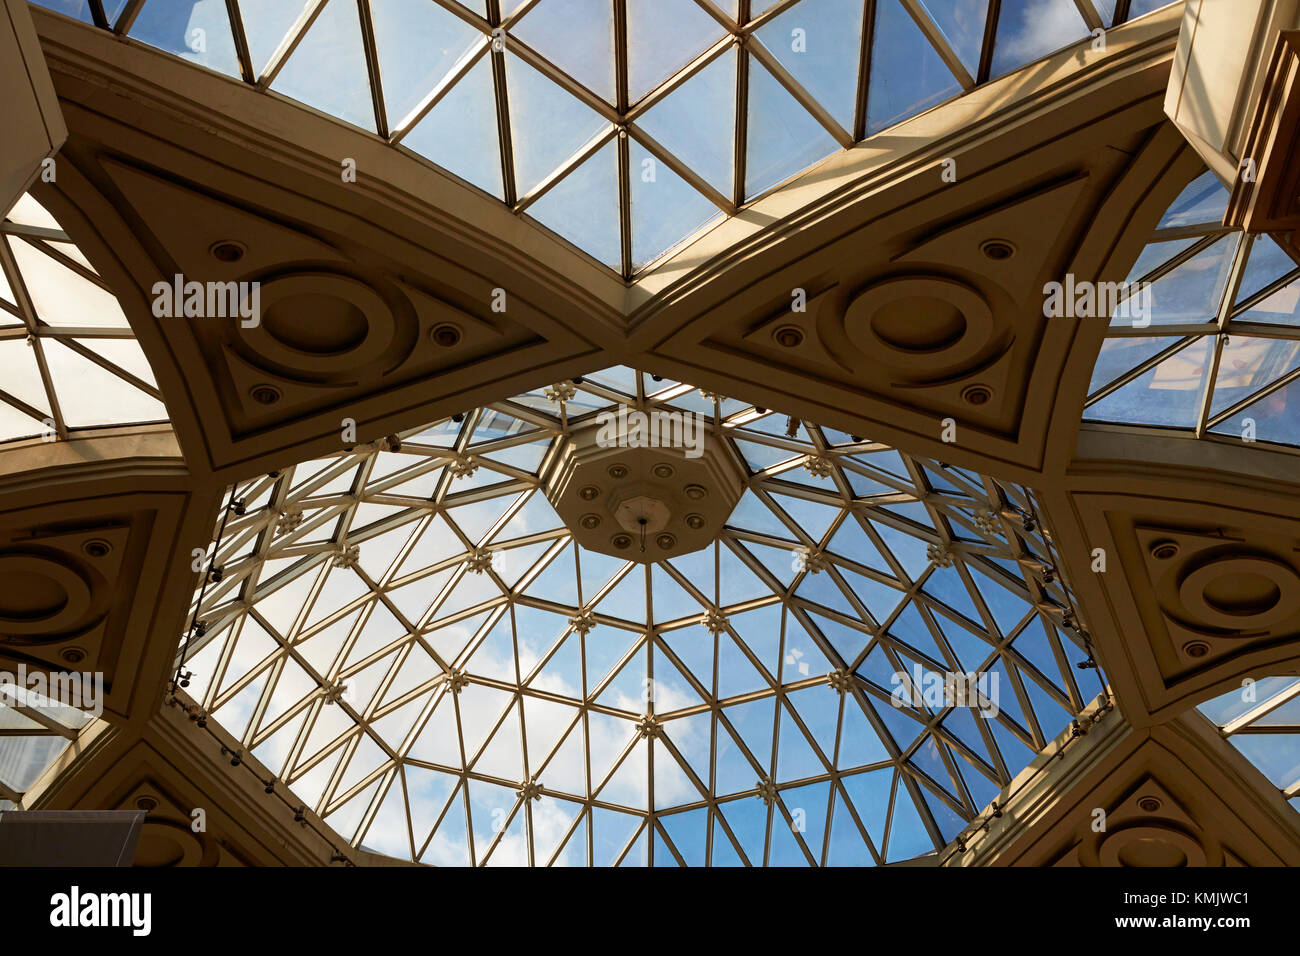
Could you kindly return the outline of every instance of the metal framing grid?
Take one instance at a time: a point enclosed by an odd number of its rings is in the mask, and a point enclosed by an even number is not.
[[[1300,696],[1300,679],[1287,675],[1254,681],[1244,681],[1241,689],[1233,690],[1223,697],[1202,706],[1202,711],[1229,698],[1236,697],[1244,704],[1254,703],[1220,726],[1220,732],[1258,766],[1260,762],[1254,745],[1261,737],[1268,743],[1278,747],[1280,753],[1294,752],[1296,742],[1300,740],[1300,721],[1282,716],[1284,709],[1293,714],[1295,710],[1295,702]],[[1288,774],[1289,781],[1277,786],[1282,795],[1300,809],[1300,773],[1300,766],[1292,765]],[[1271,688],[1262,701],[1258,699],[1257,686],[1272,681],[1286,681],[1284,686]],[[1276,740],[1277,734],[1290,739],[1281,741]],[[1273,776],[1268,769],[1261,767],[1266,776]],[[1247,696],[1248,689],[1255,696]]]
[[[0,802],[9,801],[19,809],[24,808],[24,788],[37,779],[66,749],[92,717],[72,708],[58,706],[18,688],[16,683],[0,683]]]
[[[1113,325],[1107,331],[1107,340],[1164,337],[1171,340],[1169,345],[1089,392],[1083,417],[1088,420],[1088,409],[1138,379],[1168,359],[1196,348],[1198,343],[1210,342],[1200,392],[1193,434],[1198,438],[1240,444],[1240,437],[1213,434],[1210,430],[1232,419],[1241,412],[1300,379],[1300,344],[1290,358],[1271,372],[1258,371],[1262,379],[1249,394],[1217,412],[1212,411],[1224,349],[1234,335],[1253,339],[1300,341],[1300,326],[1252,322],[1239,317],[1293,283],[1300,282],[1300,268],[1286,269],[1245,300],[1236,302],[1252,251],[1267,238],[1227,230],[1217,220],[1156,229],[1149,242],[1192,239],[1196,240],[1150,270],[1136,282],[1152,283],[1151,300],[1158,304],[1161,293],[1160,281],[1213,248],[1219,249],[1226,261],[1222,290],[1216,301],[1206,303],[1207,310],[1213,308],[1213,318],[1199,323],[1152,323],[1143,327]],[[1300,454],[1300,447],[1276,444],[1270,446]]]
[[[618,140],[618,158],[621,276],[629,283],[640,272],[694,236],[686,236],[645,264],[633,263],[628,140],[629,136],[716,206],[719,213],[731,217],[756,197],[745,193],[749,80],[754,60],[761,64],[844,149],[865,139],[872,43],[877,8],[885,2],[901,3],[964,91],[988,80],[1002,0],[989,0],[978,71],[973,77],[921,0],[863,0],[855,116],[850,128],[845,128],[754,34],[801,0],[779,0],[752,16],[750,0],[739,0],[735,20],[716,0],[691,0],[724,31],[692,60],[635,101],[630,94],[627,0],[612,0],[615,97],[607,101],[514,34],[514,28],[543,0],[523,0],[506,16],[501,0],[486,0],[486,18],[456,0],[429,0],[480,32],[479,39],[406,117],[388,116],[383,91],[383,63],[376,46],[370,0],[356,0],[377,132],[391,144],[397,145],[484,56],[491,60],[504,202],[521,215],[605,145]],[[732,189],[728,195],[719,191],[642,128],[637,119],[711,63],[735,50],[737,57]],[[520,194],[517,181],[505,60],[513,55],[562,87],[606,121],[606,126],[527,193]],[[258,75],[251,60],[239,0],[226,0],[242,78],[266,91],[328,3],[347,3],[353,0],[303,0],[302,12]],[[129,0],[111,30],[126,37],[138,15],[144,0]],[[1104,26],[1092,0],[1075,0],[1085,30]],[[1125,22],[1127,3],[1121,0],[1114,24]]]
[[[1028,493],[872,443],[639,373],[624,392],[598,372],[579,380],[575,397],[557,405],[540,390],[402,435],[396,452],[390,440],[241,484],[205,577],[198,635],[181,665],[200,705],[352,842],[415,859],[439,859],[443,820],[466,841],[462,862],[500,861],[614,863],[644,851],[646,862],[773,862],[783,849],[812,866],[835,863],[849,840],[867,862],[890,862],[942,847],[1090,700],[1074,673],[1095,665]],[[742,463],[760,521],[749,527],[737,512],[699,565],[625,562],[576,549],[541,491],[568,435],[620,402],[636,408],[696,411],[710,420],[709,435]],[[1002,704],[996,719],[973,719],[966,707],[919,705],[897,699],[882,673],[909,673],[916,664],[933,674],[998,671]],[[697,810],[706,818],[702,858],[669,833]],[[575,641],[582,677],[558,690],[548,666],[561,660]],[[739,792],[718,782],[724,753],[734,753],[752,779]],[[596,842],[609,816],[635,823],[615,851]],[[413,776],[449,785],[430,818]],[[785,774],[789,739],[811,756],[811,773]],[[855,797],[866,776],[888,781],[888,800]],[[670,676],[648,700],[630,701],[623,689],[657,679]],[[821,533],[800,516],[803,503],[834,513]],[[739,670],[760,678],[736,694],[722,689]],[[737,715],[770,705],[761,734]],[[878,760],[854,760],[865,740],[880,741]],[[758,585],[753,593],[727,593],[737,574]],[[815,809],[803,807],[811,788],[825,788]],[[483,829],[486,799],[500,825]],[[512,747],[512,776],[495,761]],[[553,768],[580,753],[565,779]],[[538,619],[556,624],[538,645]],[[680,687],[684,698],[665,701],[664,686]],[[693,718],[709,726],[689,743]],[[819,832],[795,831],[806,817]]]
[[[33,431],[29,437],[45,434],[56,434],[59,441],[68,439],[69,430],[46,354],[49,342],[57,342],[159,402],[164,401],[158,388],[117,365],[85,344],[85,340],[110,339],[134,341],[134,335],[123,316],[120,327],[53,325],[42,316],[33,301],[28,280],[24,278],[14,251],[15,243],[23,243],[45,255],[73,274],[79,280],[89,283],[112,297],[115,293],[82,257],[69,254],[76,251],[68,235],[60,229],[12,222],[7,219],[0,223],[0,268],[14,296],[13,307],[0,298],[0,343],[22,340],[31,348],[40,374],[49,411],[42,411],[0,387],[0,401],[33,419]],[[112,425],[155,423],[157,419],[148,422],[119,421]],[[11,324],[15,318],[22,324]]]

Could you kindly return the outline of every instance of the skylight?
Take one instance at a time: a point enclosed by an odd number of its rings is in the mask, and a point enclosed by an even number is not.
[[[625,368],[612,368],[401,434],[236,485],[193,617],[202,624],[181,643],[188,694],[347,841],[396,857],[443,865],[873,865],[918,857],[946,845],[1103,687],[1054,566],[1054,551],[1028,492],[839,432]],[[543,493],[559,441],[621,404],[635,410],[700,414],[709,435],[748,477],[742,497],[712,545],[670,560],[639,562],[580,548]],[[920,690],[949,674],[971,675],[978,691],[965,702]]]
[[[1201,705],[1198,709],[1219,727],[1234,747],[1250,760],[1289,801],[1292,806],[1300,811],[1300,679],[1292,674],[1244,681],[1241,687]]]
[[[538,222],[624,277],[632,277],[686,240],[833,153],[989,80],[1088,37],[1090,31],[1165,5],[1148,0],[1116,5],[1108,0],[818,0],[517,0],[367,0],[287,0],[230,4],[221,0],[107,0],[101,26],[209,68],[299,100],[424,157]],[[85,0],[37,0],[40,4],[93,23],[96,17]]]
[[[70,432],[93,427],[163,422],[168,419],[157,384],[114,294],[52,216],[29,195],[23,196],[0,225],[0,369],[0,442],[27,438],[66,439]]]
[[[32,692],[11,674],[6,674],[7,681],[0,682],[0,810],[22,808],[25,793],[64,752],[78,733],[92,718],[91,714]]]
[[[1150,314],[1140,321],[1115,315],[1095,366],[1084,416],[1089,421],[1159,426],[1186,431],[1190,435],[1300,447],[1300,267],[1267,235],[1252,236],[1224,229],[1221,222],[1229,194],[1208,170],[1193,181],[1169,207],[1126,281],[1149,283]]]

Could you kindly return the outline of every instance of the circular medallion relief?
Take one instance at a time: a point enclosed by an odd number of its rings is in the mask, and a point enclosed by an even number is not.
[[[1098,860],[1103,866],[1136,868],[1153,867],[1198,867],[1206,865],[1207,857],[1205,850],[1197,841],[1183,831],[1159,824],[1152,824],[1115,830],[1105,837],[1098,848]]]
[[[346,276],[316,273],[295,273],[265,281],[260,288],[260,319],[255,327],[237,327],[246,344],[274,364],[312,372],[336,372],[361,367],[380,357],[396,336],[396,326],[391,308],[377,292],[362,282]]]
[[[13,634],[46,634],[69,629],[85,615],[91,604],[91,588],[75,570],[56,561],[35,555],[10,554],[0,556],[0,630]]]
[[[1270,558],[1259,556],[1229,556],[1204,564],[1186,576],[1179,587],[1179,597],[1185,608],[1201,622],[1217,628],[1244,630],[1266,628],[1277,624],[1300,612],[1300,577],[1292,567]]]
[[[954,280],[938,277],[910,277],[887,280],[867,288],[850,303],[845,314],[845,332],[855,347],[889,365],[906,369],[956,366],[971,361],[986,347],[994,331],[993,314],[987,302],[974,288]]]

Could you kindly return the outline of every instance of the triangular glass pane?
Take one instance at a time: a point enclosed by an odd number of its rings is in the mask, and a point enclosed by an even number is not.
[[[573,724],[578,709],[570,705],[531,696],[523,696],[525,730],[527,735],[527,754],[530,771],[535,775],[549,757],[556,745]],[[551,764],[547,764],[549,770],[555,769]]]
[[[888,811],[893,772],[888,769],[842,777],[841,782],[866,832],[879,850],[883,840],[885,816]],[[847,825],[852,825],[852,818],[845,821]],[[842,808],[837,807],[837,817]]]
[[[769,596],[771,592],[769,588],[730,548],[723,546],[719,550],[718,568],[719,576],[719,597],[721,604],[725,607],[747,601]]]
[[[377,793],[382,781],[377,780],[370,784],[359,794],[351,798],[339,808],[323,817],[326,822],[349,842],[354,839],[358,827],[363,817],[369,809]],[[339,787],[331,801],[344,791],[344,787]]]
[[[1236,403],[1245,399],[1300,366],[1300,341],[1232,335],[1224,342],[1220,355],[1210,412],[1214,416]]]
[[[656,810],[702,801],[706,798],[689,778],[668,748],[660,741],[652,741],[654,768],[654,806]]]
[[[531,580],[525,589],[524,593],[568,606],[576,607],[578,603],[578,592],[576,570],[570,546],[566,545],[559,553],[553,556],[537,576]],[[595,592],[584,579],[584,596],[590,601]]]
[[[824,774],[827,770],[787,710],[782,707],[780,734],[778,740],[778,751],[775,780],[781,783]],[[830,693],[826,692],[829,699]]]
[[[736,81],[736,52],[728,50],[703,68],[638,119],[637,124],[697,174],[726,197],[732,196]]]
[[[42,344],[63,416],[70,428],[136,422],[167,421],[166,408],[158,401],[56,340],[45,338]]]
[[[633,566],[595,606],[597,613],[607,615],[637,624],[645,624],[647,617],[646,575],[644,566],[638,564]]]
[[[462,794],[457,790],[432,839],[420,858],[420,862],[440,866],[468,866],[470,862],[465,814]]]
[[[1238,286],[1235,301],[1238,304],[1251,297],[1267,286],[1298,269],[1296,262],[1267,235],[1255,236],[1250,248],[1247,263]]]
[[[663,715],[704,704],[705,700],[697,693],[678,668],[666,654],[658,653],[655,659],[654,688],[656,714]]]
[[[793,546],[780,549],[746,541],[743,546],[746,551],[765,568],[779,582],[783,589],[788,588],[797,574],[802,569],[803,553]]]
[[[1134,326],[1207,323],[1215,320],[1225,293],[1237,247],[1238,237],[1231,234],[1218,240],[1153,283],[1131,306],[1124,303],[1116,310],[1110,324],[1114,326],[1130,325]],[[1087,293],[1091,286],[1080,290]]]
[[[702,867],[706,865],[706,857],[708,825],[708,811],[706,807],[681,813],[668,814],[658,817],[658,821],[667,833],[669,838],[687,866]],[[656,849],[656,863],[659,854]]]
[[[710,739],[712,723],[712,716],[706,712],[686,717],[671,719],[664,722],[664,730],[667,738],[686,760],[690,768],[707,787],[710,779]],[[722,739],[726,737],[726,731],[720,731]]]
[[[750,199],[807,168],[837,150],[839,144],[758,60],[752,57],[749,66],[749,90],[745,174],[745,198]]]
[[[497,724],[502,714],[511,703],[511,697],[508,692],[474,683],[470,683],[461,690],[458,699],[458,713],[467,759],[473,759]]]
[[[661,624],[699,615],[703,609],[696,599],[680,585],[661,563],[652,566],[652,591],[653,613],[655,624]]]
[[[832,646],[847,666],[851,666],[870,641],[870,634],[851,628],[827,616],[814,613],[809,616],[813,625]]]
[[[1280,325],[1300,326],[1300,279],[1296,279],[1276,290],[1234,318],[1233,322],[1255,322]]]
[[[510,55],[507,59],[507,81],[517,193],[524,196],[600,132],[607,124],[603,118],[555,83],[517,57]],[[611,204],[600,211],[602,218],[609,219],[617,205]]]
[[[836,581],[835,575],[827,570],[819,573],[807,573],[796,589],[796,596],[825,608],[836,611],[850,617],[857,617],[857,613]]]
[[[935,849],[934,842],[924,824],[914,801],[899,774],[886,857],[886,862],[895,862],[914,858]]]
[[[776,700],[772,696],[739,704],[727,708],[722,712],[743,741],[754,759],[766,774],[771,765]],[[722,735],[719,734],[718,754],[720,760],[722,755]],[[752,782],[747,786],[755,786]]]
[[[712,691],[713,683],[714,657],[714,636],[698,625],[662,633],[659,638],[690,671],[706,692]]]
[[[992,60],[991,77],[998,77],[1074,43],[1089,35],[1088,27],[1072,0],[1003,0],[998,19],[997,33]],[[890,859],[895,858],[891,850]]]
[[[404,768],[406,799],[416,843],[417,851],[422,847],[446,805],[456,784],[456,778],[448,774],[408,765]],[[453,808],[449,813],[455,813]]]
[[[636,815],[600,808],[593,808],[591,812],[593,827],[593,861],[597,867],[608,867],[614,865],[642,822],[642,818]],[[636,855],[635,848],[629,852],[625,862],[630,863]]]
[[[34,348],[21,339],[0,340],[0,365],[4,370],[4,376],[0,383],[0,390],[28,405],[46,416],[50,415],[50,406],[37,361]],[[33,419],[27,426],[32,434],[41,431],[43,426]]]
[[[645,698],[653,686],[648,683],[646,659],[647,653],[646,648],[642,647],[632,655],[600,693],[597,698],[597,702],[609,708],[641,714],[645,708]]]
[[[538,674],[528,685],[533,688],[563,695],[572,698],[579,699],[583,697],[581,662],[581,637],[575,632],[565,639],[562,645],[547,661]]]
[[[375,128],[374,110],[357,6],[347,0],[328,0],[326,5],[272,83],[273,89],[321,111],[373,132]],[[246,3],[241,6],[246,10],[251,5]]]
[[[769,841],[770,845],[766,865],[770,867],[797,867],[808,866],[809,862],[795,835],[793,828],[788,825],[784,817],[779,811],[774,809]]]
[[[462,762],[457,733],[454,696],[448,693],[440,701],[422,729],[407,755],[411,759],[453,767],[460,767]]]
[[[426,0],[383,0],[370,5],[377,52],[381,69],[386,112],[390,127],[396,128],[454,67],[458,61],[484,40],[483,34],[457,16]],[[495,126],[494,110],[474,116],[476,124]],[[491,116],[492,122],[484,123]]]
[[[853,131],[857,94],[863,3],[859,0],[803,0],[760,28],[756,33],[764,45],[791,74],[836,120],[847,131]]]
[[[721,634],[719,638],[719,658],[718,665],[719,675],[718,698],[727,698],[766,688],[768,683],[739,648],[734,639],[728,634]]]
[[[510,614],[501,615],[494,626],[470,656],[466,668],[472,674],[513,684],[517,680],[515,671],[516,663]]]
[[[272,56],[308,5],[310,0],[244,0],[239,5],[254,72],[260,77]]]
[[[781,792],[781,799],[792,818],[792,829],[800,836],[815,860],[819,862],[821,857],[830,792],[830,782],[821,782]],[[774,829],[786,826],[785,820],[779,817],[774,820]],[[804,858],[801,853],[799,865],[803,865]]]
[[[529,677],[539,661],[546,655],[570,626],[567,615],[516,604],[514,608],[516,643],[520,674],[525,678]]]
[[[842,509],[838,506],[782,494],[772,498],[799,527],[815,542],[820,542],[832,524],[839,516]]]
[[[636,103],[646,93],[666,80],[725,33],[722,26],[691,0],[627,0],[628,68],[629,102]]]
[[[973,79],[978,75],[986,24],[988,0],[921,0],[921,5],[936,24]]]
[[[612,140],[528,208],[528,213],[539,222],[610,268],[621,271],[622,265],[617,152],[616,141]]]
[[[1157,229],[1178,228],[1202,224],[1217,226],[1221,223],[1229,197],[1228,192],[1212,171],[1206,171],[1193,180],[1179,195],[1166,211],[1158,224]]]
[[[483,56],[452,88],[401,140],[401,144],[497,198],[503,198],[498,128],[492,72],[489,59]]]
[[[719,808],[731,828],[732,832],[752,867],[764,865],[767,822],[769,809],[762,800],[755,797],[746,797],[720,804]],[[718,838],[715,834],[715,847]]]
[[[1195,426],[1209,361],[1213,337],[1200,338],[1124,386],[1088,408],[1086,415],[1091,420],[1190,428]]]
[[[1300,445],[1300,415],[1296,411],[1300,406],[1300,380],[1295,380],[1286,386],[1271,393],[1211,429],[1214,434],[1228,435],[1240,438],[1251,433],[1257,440],[1289,445]]]
[[[636,724],[630,720],[592,711],[587,716],[589,738],[588,743],[592,786],[596,787],[609,775],[616,761],[636,735]]]
[[[544,763],[530,764],[530,771],[535,776],[540,775],[541,781],[548,791],[570,794],[581,797],[586,795],[587,762],[584,744],[586,736],[580,720],[568,734],[552,756]]]
[[[472,769],[479,773],[508,780],[520,780],[524,779],[523,762],[523,751],[520,733],[520,724],[516,710],[513,706],[504,721],[492,736],[491,740],[479,758],[475,762]]]
[[[615,86],[613,19],[612,4],[607,0],[541,0],[512,28],[512,33],[582,84],[611,103],[616,103]]]
[[[202,0],[188,4],[177,4],[168,0],[148,0],[140,10],[129,32],[131,37],[205,67],[236,77],[242,76],[225,3],[214,0]]]
[[[513,791],[504,787],[470,779],[467,783],[469,798],[475,864],[483,865],[498,836],[507,826],[507,821],[513,822],[511,814],[522,815],[522,808],[515,812],[518,799]]]
[[[723,818],[719,815],[714,817],[713,834],[710,857],[708,865],[712,867],[739,867],[745,865],[737,851],[723,824]]]
[[[830,839],[827,856],[827,864],[834,866],[874,866],[875,862],[861,835],[842,796],[837,791],[832,820]]]
[[[48,324],[59,328],[82,327],[127,329],[129,325],[116,297],[112,293],[26,241],[14,237],[6,238],[38,318]]]
[[[439,626],[427,633],[426,639],[440,657],[449,663],[457,659],[476,633],[488,619],[492,612],[486,611],[451,624]]]
[[[1097,359],[1089,387],[1089,395],[1094,394],[1177,342],[1179,337],[1149,336],[1121,336],[1104,340]]]
[[[683,241],[693,236],[706,225],[722,215],[721,210],[636,141],[629,142],[629,172],[633,270],[638,271]]]
[[[926,110],[960,92],[961,88],[956,79],[899,0],[877,3],[867,109],[866,132],[870,135]]]
[[[648,781],[648,742],[640,739],[622,761],[598,794],[600,800],[632,809],[644,811],[648,809],[649,794]]]

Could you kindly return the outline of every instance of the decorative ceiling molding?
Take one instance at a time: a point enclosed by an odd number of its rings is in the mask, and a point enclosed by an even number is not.
[[[906,177],[858,208],[798,234],[806,254],[787,248],[739,265],[690,298],[676,300],[638,326],[631,339],[648,350],[648,364],[678,378],[990,474],[1023,482],[1062,465],[1044,461],[1059,381],[1087,322],[1044,317],[1044,285],[1071,273],[1079,282],[1104,279],[1112,251],[1131,226],[1128,210],[1115,196],[1144,193],[1161,178],[1177,138],[1157,133],[1163,66],[1127,83],[1130,103],[1099,115],[1088,110],[1039,118],[1036,145],[1026,145],[1022,129],[956,154],[957,182],[943,183],[939,166]],[[951,419],[956,431],[945,439],[945,422]]]
[[[102,673],[104,710],[119,719],[144,715],[161,694],[155,678],[141,679],[144,674],[157,674],[158,663],[147,664],[149,658],[167,650],[149,639],[163,619],[173,624],[188,602],[184,591],[193,585],[187,536],[203,541],[210,504],[193,496],[185,487],[185,475],[176,469],[141,469],[128,460],[86,470],[71,468],[77,479],[50,472],[0,499],[0,668],[12,672],[21,664],[30,671]]]
[[[141,866],[316,866],[368,858],[369,854],[353,854],[344,844],[333,845],[318,832],[323,826],[308,809],[299,823],[294,808],[278,796],[267,794],[262,780],[271,777],[251,759],[231,764],[237,744],[212,725],[201,727],[181,707],[163,704],[144,725],[117,728],[107,734],[94,724],[84,734],[93,739],[79,759],[56,778],[48,774],[41,789],[33,791],[32,809],[73,809],[90,807],[147,811],[135,864]]]
[[[1294,826],[1294,814],[1279,794],[1200,714],[1193,712],[1150,730],[1134,730],[1113,710],[1089,731],[1086,745],[1067,750],[1062,758],[1039,757],[1050,764],[1017,795],[999,803],[1001,813],[986,831],[972,836],[966,852],[953,854],[948,866],[1091,866],[1154,867],[1300,866],[1300,831]]]
[[[1236,685],[1242,678],[1264,673],[1300,656],[1300,580],[1300,523],[1294,515],[1292,491],[1238,486],[1226,501],[1223,483],[1210,483],[1173,466],[1147,466],[1137,478],[1124,462],[1118,460],[1107,475],[1093,469],[1088,476],[1071,480],[1069,489],[1043,495],[1044,512],[1062,553],[1062,562],[1075,586],[1101,660],[1128,720],[1140,728],[1163,721]]]

